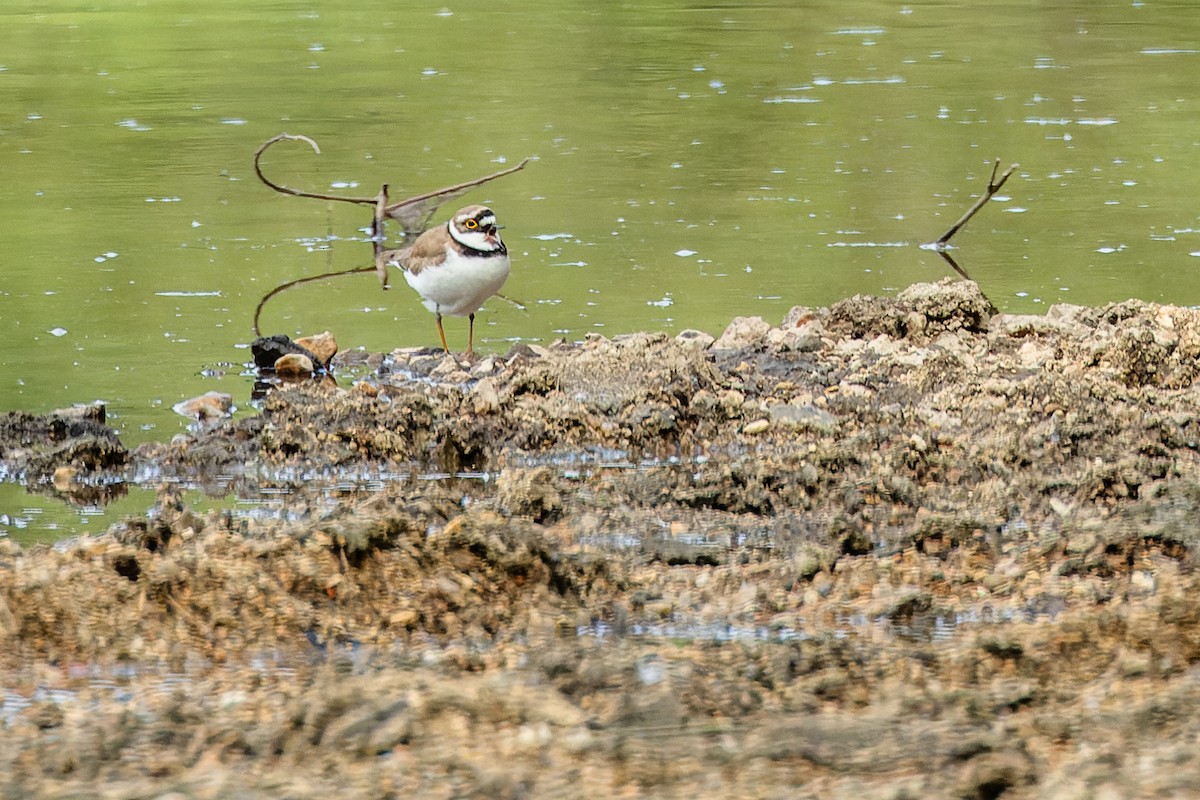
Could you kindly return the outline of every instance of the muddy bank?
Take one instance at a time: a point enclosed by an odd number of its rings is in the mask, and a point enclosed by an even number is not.
[[[467,364],[422,350],[359,357],[370,372],[354,386],[298,385],[271,392],[260,415],[127,453],[93,428],[55,441],[51,420],[10,416],[0,427],[0,453],[10,474],[39,486],[63,468],[81,483],[153,475],[258,497],[263,488],[286,491],[267,514],[197,513],[165,487],[151,512],[67,549],[3,547],[0,559],[0,634],[10,686],[0,791],[16,796],[84,796],[82,787],[101,786],[106,797],[402,796],[1089,797],[1169,795],[1199,785],[1200,602],[1194,568],[1200,511],[1199,311],[1131,302],[1095,309],[1055,305],[1045,316],[997,315],[972,283],[917,285],[892,298],[853,298],[825,309],[794,309],[780,325],[738,318],[720,336],[643,334],[517,349]]]

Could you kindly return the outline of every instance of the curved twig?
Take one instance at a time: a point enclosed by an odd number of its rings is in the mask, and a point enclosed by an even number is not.
[[[297,140],[307,142],[317,154],[320,154],[319,146],[314,140],[306,136],[282,133],[264,142],[254,153],[254,168],[257,175],[264,184],[278,192],[299,197],[362,204],[375,204],[375,198],[357,198],[325,194],[295,189],[278,184],[266,177],[261,168],[260,163],[261,156],[271,144],[283,140]]]
[[[328,278],[371,271],[375,271],[375,265],[359,267],[295,279],[284,283],[276,287],[263,296],[256,307],[253,320],[253,329],[256,336],[261,336],[259,321],[261,311],[269,299],[287,289],[307,283]]]

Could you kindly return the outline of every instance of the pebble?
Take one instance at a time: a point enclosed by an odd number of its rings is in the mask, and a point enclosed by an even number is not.
[[[722,334],[711,346],[712,349],[737,349],[754,345],[762,341],[771,329],[772,326],[761,317],[753,316],[751,317],[735,317]]]
[[[480,379],[471,390],[470,395],[473,401],[473,409],[476,414],[484,414],[491,413],[499,409],[500,405],[499,393],[495,379],[490,377]]]
[[[489,375],[496,371],[497,367],[497,359],[493,356],[489,356],[482,359],[472,367],[470,371],[473,376],[484,376]]]
[[[329,331],[295,340],[295,344],[306,349],[316,356],[321,365],[327,367],[334,356],[338,351],[338,346],[334,337]]]
[[[691,329],[686,329],[675,336],[675,341],[686,348],[703,350],[709,348],[715,340],[714,337],[702,331]]]
[[[829,412],[819,409],[808,403],[791,402],[772,406],[769,410],[770,423],[779,425],[783,427],[808,429],[826,433],[831,432],[836,428],[837,418]]]
[[[52,477],[52,483],[55,489],[60,492],[66,492],[72,489],[79,471],[78,467],[72,466],[60,466],[54,470]]]
[[[771,422],[767,419],[761,418],[748,423],[742,428],[742,432],[747,435],[757,435],[766,432],[771,426]]]
[[[315,366],[313,362],[308,356],[298,353],[289,353],[279,358],[274,365],[274,370],[279,377],[287,379],[309,378],[315,371]]]
[[[213,391],[204,394],[175,404],[172,408],[179,415],[200,421],[205,421],[225,417],[233,411],[233,398],[230,394]]]

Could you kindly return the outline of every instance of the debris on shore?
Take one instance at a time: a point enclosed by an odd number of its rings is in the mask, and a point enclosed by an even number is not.
[[[332,357],[367,361],[370,373],[349,387],[309,381],[273,388],[260,413],[127,452],[102,424],[18,413],[0,416],[0,461],[28,482],[72,483],[89,474],[153,473],[164,478],[155,508],[65,548],[0,544],[0,631],[6,687],[0,792],[55,799],[100,786],[105,797],[574,797],[927,797],[1056,798],[1176,795],[1200,784],[1200,583],[1195,570],[1200,528],[1200,311],[1131,301],[1098,308],[1055,305],[1044,315],[998,315],[970,281],[916,285],[890,298],[853,297],[827,308],[794,308],[780,324],[738,317],[720,335],[644,333],[516,348],[469,363],[423,349]],[[258,499],[265,487],[278,499],[270,515],[193,510],[172,487],[182,482]]]

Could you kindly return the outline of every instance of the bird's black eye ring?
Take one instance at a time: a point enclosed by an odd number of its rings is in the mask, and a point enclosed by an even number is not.
[[[475,230],[478,226],[477,221],[473,219],[469,219],[464,222],[465,227],[469,230]]]

